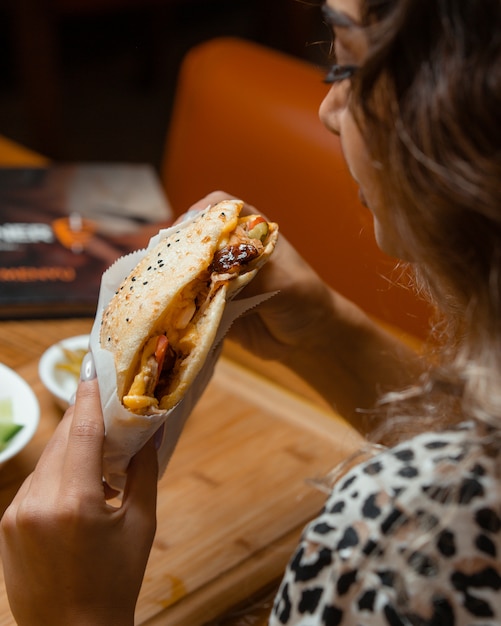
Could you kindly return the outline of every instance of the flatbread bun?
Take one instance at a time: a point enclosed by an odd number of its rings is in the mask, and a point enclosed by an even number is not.
[[[273,252],[278,236],[277,224],[268,223],[269,231],[262,244],[259,256],[240,267],[238,272],[227,273],[211,269],[216,251],[223,249],[241,221],[239,217],[244,202],[229,199],[207,209],[152,248],[124,280],[110,302],[103,314],[100,336],[101,347],[113,353],[117,378],[117,395],[122,399],[127,393],[137,373],[148,339],[164,332],[178,355],[171,377],[169,393],[162,397],[161,406],[147,407],[146,412],[164,412],[179,402],[201,368],[213,344],[227,300],[233,297],[251,280]]]

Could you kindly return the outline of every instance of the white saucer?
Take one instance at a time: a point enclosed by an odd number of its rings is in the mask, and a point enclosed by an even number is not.
[[[66,338],[48,348],[41,357],[39,363],[39,377],[44,385],[49,391],[60,407],[64,410],[68,407],[70,400],[75,392],[78,384],[78,377],[69,372],[57,367],[58,363],[63,363],[65,360],[65,355],[62,349],[75,350],[82,349],[87,350],[89,346],[89,334]]]
[[[12,403],[13,419],[14,423],[24,426],[9,442],[6,448],[0,452],[0,465],[4,464],[7,460],[11,458],[24,448],[31,439],[36,431],[39,423],[40,413],[39,403],[33,391],[26,381],[14,371],[5,365],[0,363],[0,399],[10,398]]]

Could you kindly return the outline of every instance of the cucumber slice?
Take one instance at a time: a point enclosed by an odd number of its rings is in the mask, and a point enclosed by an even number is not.
[[[264,221],[259,223],[255,226],[249,231],[248,236],[251,238],[260,239],[263,243],[269,231],[269,226],[267,222]]]
[[[17,424],[10,422],[0,421],[0,451],[4,449],[8,444],[11,439],[23,428],[23,425]]]
[[[13,417],[13,413],[12,400],[9,396],[4,398],[0,398],[0,421],[12,421]]]
[[[0,398],[0,451],[6,448],[9,442],[23,427],[22,425],[14,423],[13,418],[14,418],[12,400],[10,397]]]

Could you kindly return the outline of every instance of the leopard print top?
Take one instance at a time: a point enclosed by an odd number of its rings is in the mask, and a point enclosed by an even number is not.
[[[500,458],[486,452],[476,436],[473,424],[468,423],[450,431],[420,435],[356,467],[344,476],[334,488],[320,515],[305,530],[300,543],[288,566],[274,604],[270,625],[333,626],[501,626],[501,497]]]

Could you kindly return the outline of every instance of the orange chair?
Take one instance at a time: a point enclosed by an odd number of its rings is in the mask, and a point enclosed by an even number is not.
[[[359,204],[356,186],[349,175],[342,156],[339,140],[324,128],[318,118],[318,107],[327,90],[320,71],[310,64],[246,41],[229,37],[210,41],[193,48],[182,63],[162,172],[166,189],[175,212],[180,213],[209,191],[222,189],[246,200],[280,224],[281,231],[329,284],[364,308],[370,314],[417,337],[425,336],[430,309],[409,290],[393,283],[400,277],[395,261],[385,256],[375,244],[371,215]]]

